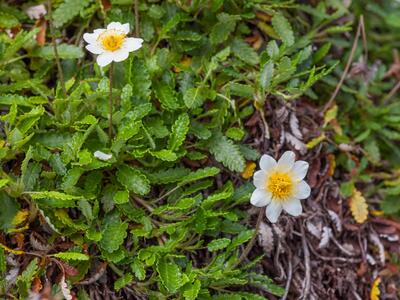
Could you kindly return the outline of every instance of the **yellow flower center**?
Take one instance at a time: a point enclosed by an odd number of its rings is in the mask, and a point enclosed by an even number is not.
[[[288,199],[292,194],[294,189],[294,183],[291,177],[288,173],[275,172],[269,176],[266,183],[266,187],[268,191],[272,194],[272,198],[274,199],[283,201]]]
[[[118,30],[112,29],[106,31],[99,35],[98,39],[102,45],[104,49],[108,51],[112,51],[112,52],[120,49],[125,39],[126,35],[124,32]]]

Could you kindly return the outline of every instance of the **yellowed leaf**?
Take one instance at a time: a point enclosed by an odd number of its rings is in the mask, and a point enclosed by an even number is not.
[[[1,243],[0,244],[0,248],[2,248],[6,251],[16,255],[21,255],[25,253],[25,252],[20,250],[16,250],[12,249]]]
[[[368,215],[368,206],[365,199],[361,193],[361,192],[356,189],[355,188],[353,194],[350,198],[350,207],[353,217],[358,223],[362,223],[367,219]]]
[[[19,210],[15,216],[12,221],[12,225],[16,226],[20,225],[26,221],[29,215],[29,211],[27,210]]]
[[[324,128],[328,123],[336,118],[338,110],[338,107],[335,103],[329,110],[327,110],[324,116],[324,126],[323,124]]]
[[[254,162],[250,161],[248,161],[244,170],[241,174],[241,175],[244,179],[248,179],[253,176],[254,171],[256,167],[256,164]]]
[[[381,282],[381,278],[379,277],[377,277],[374,281],[371,288],[370,296],[370,300],[380,300],[380,292],[379,285]]]
[[[317,145],[324,140],[325,140],[326,137],[324,133],[321,134],[321,135],[309,141],[306,145],[307,149],[311,149],[315,147]]]

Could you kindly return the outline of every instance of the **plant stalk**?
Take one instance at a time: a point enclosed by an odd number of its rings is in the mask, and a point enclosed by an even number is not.
[[[50,0],[48,0],[48,9],[49,21],[49,25],[51,36],[52,44],[54,52],[59,77],[64,98],[68,97],[67,96],[67,93],[66,89],[64,76],[57,47],[56,42],[53,24],[52,17],[52,4]]]
[[[109,128],[108,132],[110,141],[111,144],[113,127],[113,122],[112,118],[113,116],[113,97],[112,93],[113,77],[113,72],[114,62],[111,62],[110,68],[109,71]]]

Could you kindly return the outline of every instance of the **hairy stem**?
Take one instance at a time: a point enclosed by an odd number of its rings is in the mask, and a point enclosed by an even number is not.
[[[258,234],[260,225],[264,215],[265,209],[265,207],[261,207],[260,209],[259,207],[259,212],[255,228],[255,232],[252,238],[242,253],[238,260],[234,265],[233,268],[239,265],[247,256],[253,247],[256,240],[256,238]]]
[[[52,19],[52,5],[50,0],[48,0],[48,9],[49,21],[49,25],[54,53],[60,82],[64,98],[68,97],[67,96],[67,92],[66,89],[64,76],[63,71],[60,60],[57,47],[54,30]]]
[[[111,144],[112,135],[113,127],[112,129],[113,123],[113,119],[112,121],[113,113],[113,97],[112,93],[113,77],[113,72],[114,62],[112,62],[110,66],[109,73],[109,128],[108,132],[110,141]]]
[[[136,37],[139,37],[140,33],[139,20],[139,0],[134,0],[134,6],[135,22],[135,33]]]

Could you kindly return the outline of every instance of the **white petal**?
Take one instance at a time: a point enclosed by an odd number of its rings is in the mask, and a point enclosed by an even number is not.
[[[262,207],[268,205],[271,201],[271,194],[266,191],[267,190],[259,189],[255,189],[253,193],[252,194],[250,201],[251,204],[258,207]]]
[[[260,168],[265,171],[268,171],[277,166],[277,162],[276,161],[272,156],[264,154],[261,158],[260,161]]]
[[[282,204],[284,210],[288,213],[293,216],[299,216],[302,212],[302,206],[300,200],[295,198],[292,198],[292,199],[285,201]]]
[[[88,43],[91,44],[96,43],[97,39],[99,35],[100,34],[94,33],[86,33],[83,35],[83,39]]]
[[[139,38],[125,38],[124,45],[123,43],[123,48],[127,49],[130,52],[137,50],[142,47],[143,39]]]
[[[95,151],[94,153],[94,157],[98,158],[98,159],[106,161],[111,159],[112,158],[112,154],[107,154],[103,152],[99,151]]]
[[[282,204],[277,201],[273,201],[267,206],[266,211],[266,216],[268,220],[272,223],[275,223],[278,219],[282,211]]]
[[[277,165],[277,169],[282,172],[288,172],[293,167],[295,160],[295,156],[294,152],[290,151],[286,151],[281,157],[278,162]]]
[[[128,51],[124,49],[120,49],[120,50],[113,52],[113,60],[116,62],[120,62],[128,58],[129,54],[129,52]]]
[[[266,183],[267,175],[263,170],[258,170],[260,171],[256,171],[253,176],[253,183],[256,188],[264,188]]]
[[[122,24],[122,27],[126,35],[127,34],[128,34],[130,30],[130,26],[129,23],[124,23],[126,24]]]
[[[84,47],[90,52],[94,54],[100,54],[106,51],[103,50],[105,49],[103,49],[97,44],[89,44]]]
[[[309,166],[308,162],[299,160],[295,162],[293,167],[291,171],[292,171],[292,175],[294,180],[297,181],[303,180],[305,177],[307,173]]]
[[[113,57],[112,53],[108,52],[105,52],[97,56],[97,60],[96,60],[99,66],[103,67],[109,64],[113,61]]]
[[[305,181],[300,181],[296,186],[296,190],[294,195],[293,196],[294,198],[301,199],[305,199],[309,197],[311,192],[311,188],[310,187]]]
[[[112,29],[124,32],[126,34],[130,33],[129,32],[129,23],[122,24],[119,22],[112,22],[107,26],[107,30],[111,30]]]

